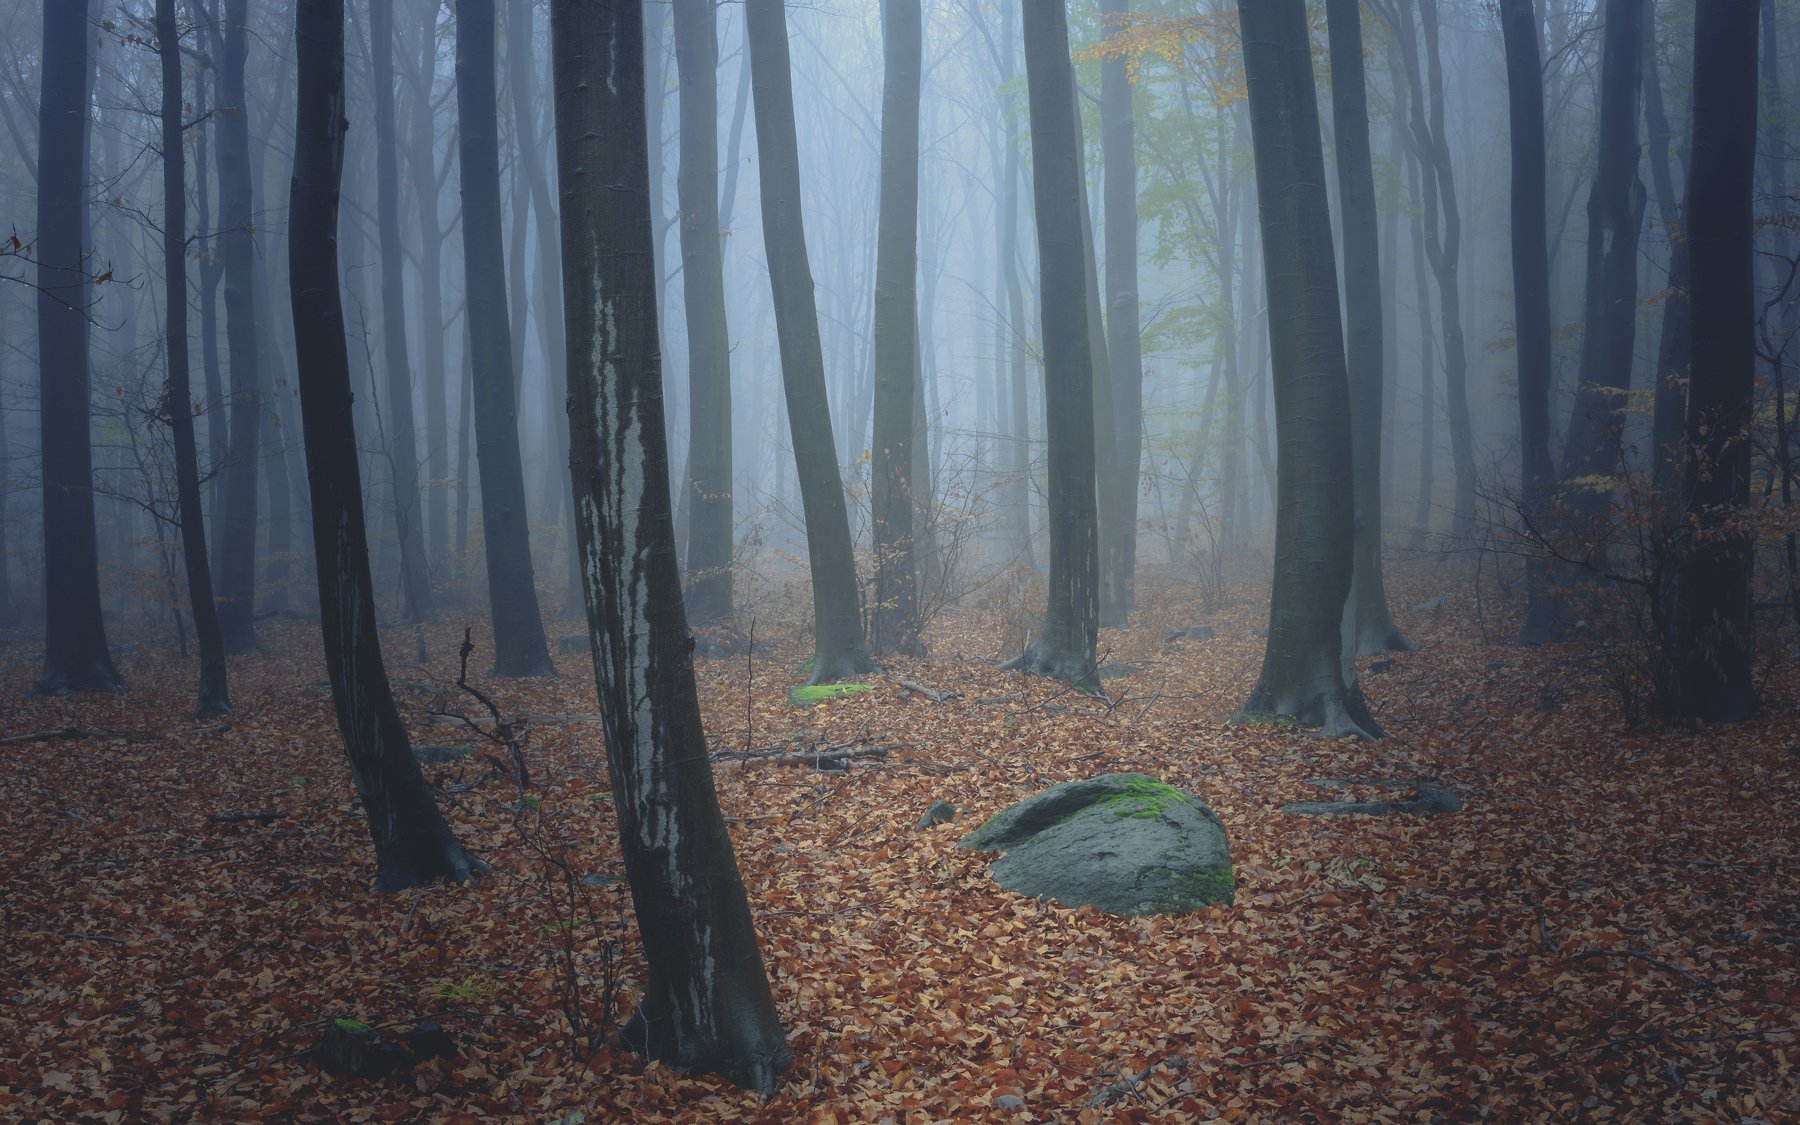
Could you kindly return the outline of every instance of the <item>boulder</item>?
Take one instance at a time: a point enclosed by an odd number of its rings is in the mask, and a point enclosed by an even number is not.
[[[949,802],[940,799],[935,801],[915,825],[915,829],[927,829],[954,820],[960,810]]]
[[[1006,853],[992,864],[993,877],[1005,889],[1072,907],[1090,905],[1121,915],[1178,914],[1233,899],[1235,884],[1226,835],[1217,815],[1194,796],[1140,773],[1117,773],[1054,786],[998,813],[959,843],[966,849]]]

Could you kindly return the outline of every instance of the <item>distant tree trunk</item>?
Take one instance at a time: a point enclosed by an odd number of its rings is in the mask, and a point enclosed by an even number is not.
[[[661,386],[644,99],[643,7],[639,0],[553,0],[551,11],[565,299],[568,320],[572,462],[589,634],[622,851],[649,970],[642,1002],[621,1033],[625,1042],[654,1060],[688,1070],[720,1073],[740,1085],[768,1094],[790,1058],[759,952],[750,909],[713,785],[676,562]]]
[[[1679,569],[1673,652],[1677,693],[1675,713],[1710,723],[1747,719],[1757,707],[1752,676],[1754,647],[1751,578],[1754,538],[1747,526],[1755,388],[1753,183],[1757,142],[1758,6],[1755,0],[1712,0],[1696,10],[1693,82],[1693,145],[1685,206],[1691,249],[1691,372],[1686,435],[1690,452],[1684,489],[1690,536]]]
[[[679,485],[687,491],[686,598],[694,626],[728,624],[733,616],[733,508],[730,341],[727,327],[719,205],[719,167],[717,89],[718,48],[714,0],[674,0],[673,8],[675,52],[680,83],[680,163],[677,181],[689,363],[689,438],[688,475]]]
[[[870,618],[870,647],[875,656],[920,653],[914,514],[914,481],[911,473],[915,399],[917,395],[917,316],[919,133],[922,57],[922,19],[919,0],[882,0],[884,79],[881,121],[879,207],[874,299],[874,380],[871,503],[876,572]]]
[[[1003,96],[1005,159],[1002,190],[999,247],[1009,328],[1007,402],[1011,485],[1007,491],[1006,505],[1013,534],[1016,560],[1034,570],[1030,510],[1031,499],[1030,432],[1026,311],[1019,269],[1018,229],[1020,224],[1021,149],[1015,93],[1009,89],[1016,75],[1014,50],[1015,4],[1002,2],[1000,76],[1008,90]]]
[[[166,408],[172,431],[177,480],[177,508],[189,594],[200,658],[200,673],[194,716],[209,717],[230,712],[225,654],[212,592],[206,547],[189,375],[186,191],[181,50],[173,0],[156,0],[155,26],[161,60],[164,215],[163,230],[166,302]],[[4,603],[4,590],[0,588],[0,606]]]
[[[259,371],[255,303],[254,214],[249,147],[248,104],[245,83],[249,30],[246,0],[226,0],[221,37],[217,124],[218,169],[227,353],[230,381],[229,450],[223,470],[223,519],[216,531],[217,604],[226,653],[239,654],[258,650],[254,623],[262,385]]]
[[[384,355],[387,370],[385,424],[392,467],[395,506],[400,541],[405,613],[414,622],[433,617],[433,600],[426,558],[418,480],[419,463],[413,408],[412,372],[407,348],[403,256],[400,231],[393,63],[393,0],[369,0],[373,84],[375,88],[376,152]]]
[[[209,480],[207,503],[215,534],[222,525],[222,480],[218,475],[228,458],[228,422],[218,344],[217,304],[222,268],[215,253],[208,252],[198,255],[201,359],[205,396],[208,448],[206,475]],[[211,185],[210,138],[215,128],[208,90],[209,81],[216,86],[216,60],[203,70],[195,87],[192,112],[196,121],[195,178],[196,228],[209,247],[214,236]],[[189,18],[195,25],[208,26],[215,22],[213,0],[188,0]]]
[[[1419,160],[1408,161],[1407,180],[1413,207],[1410,234],[1410,248],[1416,307],[1419,354],[1418,366],[1420,403],[1417,490],[1413,526],[1408,545],[1415,551],[1424,550],[1429,540],[1434,495],[1437,409],[1435,396],[1437,352],[1428,267],[1426,258],[1423,216],[1425,207]]]
[[[1084,301],[1087,325],[1093,395],[1090,414],[1094,446],[1099,624],[1108,627],[1123,626],[1128,620],[1130,605],[1125,579],[1125,555],[1123,543],[1128,531],[1119,524],[1122,513],[1118,500],[1122,473],[1118,462],[1114,416],[1114,382],[1107,339],[1095,235],[1085,175],[1086,153],[1083,123],[1078,104],[1073,109],[1076,142],[1082,176],[1077,196],[1081,222]],[[1079,86],[1071,81],[1079,100]]]
[[[1041,314],[1049,469],[1049,573],[1041,634],[1005,666],[1097,689],[1096,652],[1099,612],[1099,568],[1092,413],[1093,377],[1087,315],[1081,200],[1083,177],[1075,124],[1075,98],[1064,1],[1021,0],[1033,163],[1033,185],[1039,253]]]
[[[88,87],[94,65],[89,53],[91,33],[84,4],[44,0],[40,80],[36,258],[46,628],[44,669],[33,690],[38,694],[61,695],[74,691],[115,691],[124,684],[109,655],[100,602],[90,427],[88,310],[92,286],[82,256],[87,225]]]
[[[1638,243],[1646,196],[1637,172],[1640,155],[1637,130],[1642,70],[1644,0],[1606,0],[1600,93],[1597,169],[1588,201],[1587,277],[1584,307],[1585,328],[1577,392],[1563,448],[1564,507],[1574,521],[1569,529],[1585,551],[1598,548],[1609,513],[1612,489],[1595,483],[1617,473],[1627,394],[1631,384],[1637,308]]]
[[[1535,0],[1501,0],[1500,12],[1508,76],[1511,165],[1511,229],[1521,453],[1520,509],[1525,519],[1537,534],[1544,534],[1555,477],[1549,442],[1549,391],[1553,363],[1546,199],[1546,147],[1543,87]],[[1561,627],[1561,613],[1546,561],[1535,555],[1527,561],[1527,609],[1519,643],[1533,646],[1555,638]]]
[[[424,494],[424,517],[428,528],[429,562],[438,567],[446,566],[450,552],[450,444],[447,401],[453,382],[445,357],[441,254],[445,235],[439,216],[439,181],[435,151],[436,124],[430,79],[436,74],[436,32],[439,4],[432,0],[418,6],[421,18],[421,53],[406,151],[419,231],[420,311],[427,441],[426,470],[429,481]]]
[[[480,469],[483,533],[495,649],[494,674],[505,678],[554,674],[547,651],[534,580],[519,441],[515,378],[512,370],[504,253],[502,245],[496,91],[494,0],[456,0],[456,75],[462,179],[466,309],[474,382],[474,430]]]
[[[1116,504],[1117,562],[1127,614],[1134,603],[1138,512],[1142,449],[1142,408],[1143,380],[1139,315],[1137,177],[1132,89],[1123,57],[1108,57],[1101,66],[1101,97],[1105,263],[1106,332],[1112,388],[1112,406],[1117,486],[1109,503]],[[1130,14],[1130,0],[1102,0],[1101,12],[1120,20]]]
[[[1357,689],[1343,646],[1342,623],[1354,571],[1353,453],[1347,418],[1351,403],[1338,308],[1337,284],[1307,22],[1304,0],[1238,0],[1260,212],[1277,420],[1277,483],[1275,565],[1268,635],[1261,674],[1243,710],[1248,717],[1290,717],[1331,734],[1380,735]]]
[[[1352,637],[1356,655],[1408,650],[1412,647],[1390,617],[1382,571],[1381,434],[1383,363],[1381,260],[1363,62],[1363,43],[1358,0],[1327,0],[1337,178],[1341,203],[1350,398],[1350,425],[1354,464],[1354,532],[1355,558],[1350,608]]]
[[[1644,87],[1646,135],[1650,150],[1648,156],[1659,214],[1669,240],[1668,282],[1665,291],[1654,378],[1652,440],[1652,502],[1659,519],[1668,520],[1681,508],[1682,442],[1686,409],[1688,364],[1691,345],[1689,296],[1691,247],[1685,231],[1671,163],[1672,133],[1655,53],[1655,19],[1645,18]]]
[[[298,74],[293,175],[289,204],[289,272],[325,658],[339,728],[377,855],[377,889],[389,893],[441,878],[465,883],[478,866],[452,836],[419,769],[391,694],[382,659],[370,573],[336,245],[345,130],[343,0],[298,0],[294,24]]]
[[[786,19],[782,0],[745,0],[745,24],[752,79],[764,235],[786,401],[806,529],[814,611],[814,662],[809,684],[854,677],[873,668],[862,633],[860,594],[853,558],[846,506],[829,409],[815,295],[802,214],[800,170]]]

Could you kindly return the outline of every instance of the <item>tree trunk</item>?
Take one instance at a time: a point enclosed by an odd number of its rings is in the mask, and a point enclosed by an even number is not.
[[[1027,568],[1035,570],[1031,531],[1030,416],[1028,402],[1028,338],[1024,296],[1020,278],[1018,235],[1020,211],[1021,151],[1015,93],[1011,89],[1016,74],[1014,50],[1015,4],[1002,2],[1000,72],[1005,92],[1000,110],[1004,119],[1005,164],[1002,189],[999,247],[1009,328],[1007,402],[1011,486],[1007,489],[1006,506],[1014,540],[1014,557]]]
[[[1117,499],[1121,484],[1114,419],[1114,382],[1107,339],[1094,229],[1085,175],[1086,153],[1083,123],[1077,103],[1073,111],[1076,142],[1081,177],[1077,195],[1081,225],[1084,297],[1092,378],[1091,425],[1093,429],[1096,500],[1096,527],[1099,583],[1098,598],[1100,624],[1109,627],[1123,626],[1129,617],[1130,599],[1125,583],[1123,542],[1128,530],[1120,526],[1121,510]],[[1078,102],[1080,89],[1071,78]]]
[[[33,690],[38,694],[61,695],[74,691],[115,691],[124,684],[109,654],[100,603],[90,427],[89,308],[92,285],[82,256],[87,224],[88,85],[93,71],[86,6],[62,0],[44,0],[40,79],[36,262],[46,630],[44,669]]]
[[[478,866],[452,836],[419,769],[391,694],[382,659],[368,555],[336,244],[345,130],[343,0],[298,0],[295,19],[298,74],[293,176],[289,204],[289,272],[324,649],[337,721],[377,855],[377,890],[396,891],[437,879],[466,882]]]
[[[1341,203],[1351,434],[1354,475],[1353,487],[1355,560],[1350,604],[1352,636],[1356,655],[1408,650],[1412,647],[1391,619],[1382,571],[1381,428],[1384,339],[1379,238],[1363,64],[1363,43],[1358,0],[1327,0],[1337,178]]]
[[[1049,570],[1043,626],[1038,638],[1005,666],[1097,689],[1096,650],[1099,613],[1099,568],[1092,413],[1093,376],[1088,327],[1081,208],[1083,177],[1075,124],[1076,106],[1064,1],[1022,0],[1022,20],[1033,161],[1033,185],[1039,253],[1041,314],[1049,472]]]
[[[915,496],[911,469],[917,375],[917,313],[919,148],[922,53],[922,19],[919,0],[882,0],[884,79],[881,121],[879,206],[874,298],[874,376],[871,503],[876,572],[870,619],[870,648],[875,656],[920,653],[914,514]]]
[[[1343,660],[1342,622],[1354,569],[1352,444],[1347,419],[1350,402],[1308,30],[1304,0],[1238,0],[1257,182],[1277,420],[1277,483],[1275,565],[1268,635],[1261,674],[1243,710],[1246,718],[1290,717],[1330,734],[1380,735]]]
[[[1754,647],[1751,578],[1754,542],[1748,519],[1755,378],[1754,325],[1754,228],[1752,198],[1757,140],[1758,6],[1755,0],[1713,0],[1696,11],[1693,82],[1693,146],[1685,206],[1691,249],[1691,379],[1687,415],[1688,460],[1684,490],[1691,533],[1681,561],[1673,639],[1677,714],[1707,722],[1739,721],[1753,714],[1757,705],[1752,678]]]
[[[680,84],[679,116],[680,164],[677,178],[684,301],[688,332],[689,378],[689,451],[687,476],[679,485],[687,491],[686,596],[694,626],[729,624],[733,615],[733,508],[730,341],[727,327],[719,205],[719,165],[717,91],[718,46],[714,0],[676,0],[673,4],[675,53]]]
[[[494,0],[456,0],[456,75],[462,179],[466,309],[474,381],[473,422],[480,472],[483,532],[495,651],[494,674],[505,678],[555,674],[546,647],[534,580],[520,449],[502,240],[496,90]]]
[[[1555,473],[1549,446],[1549,400],[1553,345],[1547,241],[1546,150],[1543,87],[1535,0],[1501,0],[1500,12],[1507,66],[1512,174],[1511,195],[1511,228],[1521,454],[1520,511],[1529,528],[1544,534]],[[1562,615],[1546,561],[1535,552],[1527,561],[1527,609],[1519,643],[1533,646],[1555,638],[1562,626]]]
[[[407,348],[403,261],[400,231],[393,63],[393,0],[370,0],[372,75],[375,95],[377,182],[386,399],[385,419],[401,555],[405,616],[412,621],[429,620],[433,615],[433,600],[426,558],[418,480],[419,463],[413,408],[412,372]]]
[[[698,700],[676,560],[662,401],[644,103],[643,18],[640,0],[554,0],[551,8],[565,299],[568,322],[572,464],[588,626],[621,845],[649,970],[642,1003],[623,1029],[623,1040],[653,1060],[688,1070],[720,1073],[738,1084],[768,1094],[789,1059],[730,840],[715,794]]]
[[[429,563],[438,567],[446,566],[450,551],[450,445],[447,402],[453,378],[445,360],[441,257],[445,233],[439,218],[439,181],[435,151],[436,126],[431,84],[436,72],[436,36],[438,5],[434,0],[421,5],[421,57],[415,84],[415,103],[407,145],[409,173],[415,195],[420,244],[419,259],[421,299],[420,335],[426,383],[424,387],[427,444],[426,470],[429,481],[424,497],[424,517],[428,527]]]
[[[1139,315],[1137,177],[1132,91],[1124,58],[1108,56],[1101,66],[1101,107],[1106,319],[1106,334],[1111,381],[1117,488],[1108,502],[1116,505],[1117,563],[1127,614],[1134,603],[1139,491],[1142,453],[1142,409],[1143,379]],[[1102,0],[1101,13],[1120,19],[1129,16],[1131,0]]]
[[[807,536],[814,616],[814,662],[809,684],[854,677],[873,668],[862,633],[860,594],[852,553],[845,499],[828,403],[814,287],[808,256],[802,209],[800,174],[786,19],[782,0],[745,0],[745,23],[752,79],[765,242],[784,387]]]
[[[225,655],[211,584],[205,539],[189,371],[186,191],[181,50],[173,0],[156,0],[155,27],[161,61],[164,212],[163,234],[165,266],[166,362],[165,408],[171,425],[177,477],[177,508],[190,600],[200,658],[200,673],[194,716],[209,717],[230,712]]]
[[[1669,240],[1668,282],[1665,291],[1654,379],[1652,439],[1652,501],[1659,518],[1666,519],[1678,512],[1681,506],[1682,440],[1685,421],[1690,334],[1689,296],[1691,248],[1685,231],[1671,163],[1672,134],[1655,54],[1655,19],[1645,19],[1644,89],[1646,134],[1650,149],[1648,156],[1659,214]]]

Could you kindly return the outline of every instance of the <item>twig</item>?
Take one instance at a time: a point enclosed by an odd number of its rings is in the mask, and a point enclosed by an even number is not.
[[[235,812],[215,814],[209,817],[209,823],[222,824],[226,823],[253,822],[264,824],[269,824],[287,815],[277,811],[258,811],[256,812]]]
[[[1680,976],[1699,986],[1709,990],[1717,990],[1721,987],[1717,982],[1701,977],[1667,961],[1644,952],[1636,950],[1616,950],[1588,949],[1570,955],[1570,960],[1584,960],[1598,958],[1616,957],[1640,960],[1652,966]]]
[[[75,728],[60,728],[32,732],[0,738],[0,745],[11,745],[62,740],[97,738],[106,737],[108,732]]]
[[[957,693],[940,691],[909,680],[900,679],[895,681],[902,689],[919,694],[938,704],[943,704],[954,698]]]

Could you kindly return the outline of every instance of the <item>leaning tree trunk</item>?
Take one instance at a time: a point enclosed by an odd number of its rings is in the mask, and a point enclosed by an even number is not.
[[[1107,502],[1115,506],[1117,537],[1115,558],[1127,613],[1134,601],[1137,546],[1137,518],[1142,450],[1142,363],[1139,315],[1137,178],[1132,90],[1125,58],[1109,54],[1101,66],[1101,120],[1105,269],[1106,337],[1111,380],[1116,488]],[[1117,20],[1128,18],[1131,0],[1102,0],[1101,11]]]
[[[852,553],[846,505],[830,417],[814,287],[808,256],[801,202],[801,185],[786,18],[782,0],[745,0],[746,37],[752,75],[764,235],[786,401],[807,537],[814,617],[814,662],[809,684],[854,677],[873,668],[862,633],[860,595]]]
[[[484,544],[495,650],[494,675],[513,678],[553,674],[539,610],[531,555],[517,419],[517,393],[513,371],[501,221],[495,54],[496,28],[494,0],[456,0],[456,78],[463,202],[463,229],[468,336],[474,379],[473,419],[480,480]]]
[[[166,370],[165,406],[172,431],[177,481],[177,508],[190,601],[200,659],[200,673],[194,716],[209,717],[230,712],[225,653],[212,591],[204,528],[189,367],[186,184],[185,151],[183,145],[183,88],[180,43],[173,0],[156,0],[155,26],[161,60],[164,211],[163,235],[165,264]],[[4,602],[4,590],[0,588],[0,607]]]
[[[62,0],[44,0],[40,82],[36,257],[46,630],[44,669],[33,690],[38,694],[61,695],[73,691],[115,691],[124,684],[109,654],[100,603],[89,412],[89,333],[87,319],[91,286],[82,256],[87,220],[88,85],[93,68],[85,6]]]
[[[739,1084],[768,1094],[789,1057],[759,952],[751,914],[713,784],[697,693],[676,557],[663,412],[644,98],[643,7],[639,0],[553,0],[551,19],[568,358],[573,476],[588,627],[621,845],[649,971],[642,1002],[623,1030],[623,1039],[648,1057],[683,1069],[720,1073]]]
[[[220,55],[217,147],[225,320],[231,403],[227,459],[223,469],[223,519],[216,530],[217,600],[222,635],[227,653],[240,654],[258,649],[254,624],[261,416],[262,408],[255,303],[254,217],[250,160],[246,74],[249,30],[246,0],[226,0]]]
[[[1677,715],[1709,722],[1738,721],[1753,715],[1757,704],[1752,678],[1754,649],[1751,577],[1755,537],[1748,526],[1755,374],[1754,327],[1754,228],[1752,195],[1757,138],[1758,13],[1756,0],[1713,0],[1696,9],[1693,80],[1693,145],[1685,208],[1691,252],[1691,377],[1687,415],[1688,460],[1684,492],[1690,537],[1681,558],[1673,640]]]
[[[413,407],[412,374],[407,346],[403,261],[400,230],[393,64],[393,0],[371,0],[370,17],[372,73],[375,96],[378,221],[381,257],[381,289],[387,406],[385,418],[401,554],[405,615],[413,621],[429,620],[433,613],[433,600],[425,552],[424,515],[420,504],[417,443]]]
[[[1358,0],[1328,0],[1333,112],[1344,258],[1345,310],[1354,482],[1353,486],[1355,559],[1350,604],[1350,635],[1357,655],[1410,650],[1412,646],[1391,619],[1382,571],[1381,430],[1384,339],[1379,238],[1363,64],[1363,44]]]
[[[1530,535],[1544,533],[1555,476],[1549,445],[1549,400],[1553,346],[1547,242],[1545,117],[1537,19],[1534,0],[1501,0],[1500,12],[1507,64],[1512,173],[1511,194],[1512,252],[1521,454],[1520,511]],[[1527,563],[1527,611],[1519,642],[1532,646],[1553,639],[1560,629],[1562,614],[1546,560],[1536,551]]]
[[[376,851],[378,891],[401,890],[439,878],[465,882],[477,866],[453,837],[415,760],[384,671],[368,557],[336,243],[345,126],[343,0],[299,0],[294,23],[298,72],[293,175],[289,201],[289,274],[324,651],[337,721]]]
[[[914,537],[915,481],[911,472],[915,401],[918,393],[917,267],[918,260],[919,134],[922,57],[922,16],[918,0],[882,0],[884,79],[880,149],[880,187],[873,314],[874,378],[871,502],[876,573],[870,619],[870,646],[875,656],[919,652],[918,575]]]
[[[1346,683],[1341,628],[1353,571],[1353,452],[1349,425],[1350,395],[1338,306],[1337,281],[1304,0],[1238,0],[1259,203],[1277,421],[1277,483],[1275,565],[1268,635],[1261,674],[1242,712],[1249,719],[1292,718],[1330,734],[1379,735],[1352,679]]]
[[[1074,90],[1064,0],[1022,0],[1022,19],[1033,163],[1033,185],[1039,254],[1049,478],[1049,570],[1043,626],[1038,638],[1006,666],[1097,689],[1096,652],[1099,612],[1099,568],[1092,413],[1093,376],[1088,327],[1081,201],[1083,178],[1075,125]]]
[[[687,600],[695,626],[727,625],[733,617],[733,508],[730,340],[727,327],[719,205],[717,84],[718,50],[714,0],[674,0],[673,8],[675,51],[680,83],[679,115],[680,162],[677,180],[684,297],[688,331],[690,436],[687,478],[679,484],[687,493]]]

